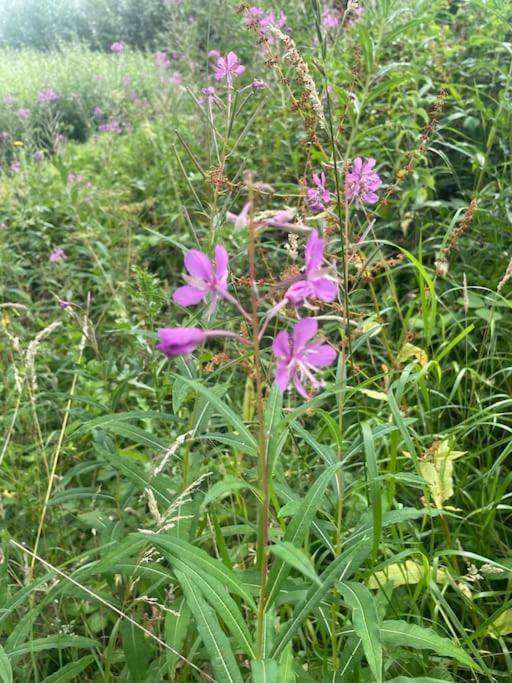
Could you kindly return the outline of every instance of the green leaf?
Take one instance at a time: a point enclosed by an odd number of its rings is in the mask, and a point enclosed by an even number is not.
[[[341,467],[341,463],[335,463],[327,468],[322,472],[308,492],[286,530],[283,541],[299,548],[302,543],[318,510],[326,489],[333,475]],[[267,605],[271,605],[276,598],[283,583],[289,573],[289,566],[281,559],[277,559],[272,568],[268,580]]]
[[[13,683],[13,675],[11,666],[8,657],[3,648],[0,645],[0,683]]]
[[[290,566],[298,571],[318,585],[322,585],[312,562],[302,549],[296,547],[290,543],[284,541],[280,543],[270,546],[269,551],[274,555]]]
[[[212,577],[222,584],[226,589],[242,598],[255,608],[255,604],[252,597],[244,587],[237,576],[221,562],[211,557],[203,550],[194,546],[187,542],[177,538],[172,537],[167,534],[139,534],[151,543],[167,553],[169,553],[168,558],[172,565],[175,558],[186,563],[197,570],[205,579]]]
[[[253,436],[247,427],[235,412],[228,406],[211,390],[206,387],[201,383],[197,381],[182,377],[181,380],[187,384],[198,393],[205,397],[235,430],[242,439],[249,454],[257,454],[257,444]]]
[[[340,655],[339,660],[342,665],[334,675],[327,676],[322,683],[352,683],[356,678],[356,669],[360,664],[363,653],[362,643],[360,638],[353,633],[348,639]]]
[[[122,636],[122,646],[125,658],[131,677],[135,680],[144,680],[147,667],[153,655],[153,649],[150,645],[147,637],[142,631],[129,621],[123,620],[120,625],[120,632]]]
[[[379,627],[380,621],[374,597],[364,585],[359,583],[342,581],[338,585],[346,603],[352,610],[352,622],[356,634],[361,640],[365,656],[377,683],[381,683],[383,658]]]
[[[299,629],[310,612],[316,609],[336,581],[347,579],[355,572],[368,556],[371,549],[371,544],[367,536],[344,551],[328,566],[320,576],[321,586],[315,586],[310,589],[304,599],[296,606],[291,619],[283,625],[276,642],[273,655],[277,659],[287,644]]]
[[[388,683],[447,683],[446,679],[439,679],[426,676],[427,677],[415,677],[400,676],[385,682]]]
[[[279,683],[295,683],[296,679],[294,668],[294,663],[292,645],[290,641],[282,653],[279,663],[278,672],[278,679]]]
[[[28,642],[15,646],[8,651],[9,658],[17,657],[23,655],[51,649],[78,648],[91,648],[100,646],[97,641],[84,637],[65,635],[67,634],[59,634],[50,636],[44,638],[34,639]]]
[[[175,606],[171,605],[172,611],[166,612],[165,623],[165,641],[172,647],[175,652],[167,651],[167,660],[170,679],[174,678],[177,664],[179,660],[178,652],[180,654],[185,641],[191,618],[191,611],[184,599],[180,597]]]
[[[256,491],[252,485],[240,478],[228,475],[222,480],[216,483],[209,489],[202,502],[201,507],[203,510],[213,501],[221,497],[247,488],[254,492]]]
[[[252,683],[282,683],[278,676],[278,666],[276,661],[272,659],[268,660],[255,660],[251,662],[252,679]]]
[[[78,676],[91,664],[95,661],[94,656],[88,655],[76,661],[68,664],[64,666],[56,672],[45,678],[41,683],[68,683],[79,680]]]
[[[209,661],[214,671],[217,683],[244,683],[234,656],[229,640],[223,631],[213,610],[203,598],[201,593],[183,572],[176,570],[176,575],[181,585],[188,605],[193,615],[197,629],[209,655]]]
[[[174,568],[186,576],[201,592],[203,596],[214,609],[218,617],[222,619],[228,629],[235,639],[239,647],[244,653],[253,658],[255,657],[250,634],[236,603],[221,583],[211,576],[204,576],[196,570],[194,566],[181,561],[177,558],[173,558],[173,564]]]
[[[379,476],[378,466],[374,443],[374,439],[371,428],[368,422],[362,423],[362,433],[369,485],[373,523],[373,553],[376,558],[378,551],[381,537],[382,527],[382,497],[381,486],[378,478]]]
[[[473,661],[460,647],[447,638],[440,636],[431,629],[426,628],[400,620],[386,620],[381,624],[380,631],[382,642],[402,647],[410,647],[416,649],[429,649],[435,651],[438,655],[449,657],[471,668],[478,669],[477,665]]]

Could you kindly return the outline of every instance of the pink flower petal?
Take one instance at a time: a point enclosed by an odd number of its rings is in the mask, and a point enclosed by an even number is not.
[[[184,261],[186,268],[191,275],[209,282],[213,277],[212,267],[207,255],[199,250],[191,249],[186,253]]]
[[[317,231],[313,229],[308,239],[305,250],[306,271],[309,272],[317,270],[320,266],[323,259],[324,252],[326,244],[324,239],[320,239]]]
[[[216,278],[219,284],[223,285],[227,285],[228,273],[229,256],[225,247],[221,245],[216,245],[214,251],[215,255],[215,259],[216,267],[215,265]]]
[[[177,304],[186,307],[197,304],[208,294],[208,289],[201,290],[201,289],[189,286],[181,286],[173,293],[173,301]]]
[[[314,337],[318,329],[318,322],[312,318],[306,318],[296,323],[293,332],[293,352],[295,356],[313,336]]]
[[[338,288],[336,282],[327,278],[322,278],[317,280],[313,280],[311,283],[314,289],[314,296],[319,299],[325,302],[331,302],[335,300],[337,295]]]
[[[272,346],[272,350],[275,356],[279,358],[287,359],[290,354],[289,341],[289,336],[287,331],[282,331],[277,334],[275,338]]]
[[[307,351],[306,358],[308,363],[318,368],[329,366],[334,362],[337,356],[337,351],[328,344],[317,343],[319,344],[314,346]]]
[[[280,362],[276,364],[276,375],[275,373],[277,387],[281,393],[285,392],[288,386],[290,379],[289,367],[286,362]]]
[[[293,383],[297,391],[305,400],[309,400],[310,397],[308,393],[302,384],[300,380],[298,375],[295,373],[293,377]]]

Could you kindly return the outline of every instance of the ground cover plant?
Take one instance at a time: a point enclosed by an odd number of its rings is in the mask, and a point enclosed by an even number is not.
[[[511,357],[512,4],[498,0],[383,0],[249,4],[184,0],[144,5],[144,39],[121,11],[89,34],[96,5],[85,2],[80,26],[55,2],[52,40],[34,40],[35,26],[9,19],[10,46],[0,51],[0,284],[1,432],[0,681],[73,681],[362,682],[510,681],[512,624],[510,503]]]

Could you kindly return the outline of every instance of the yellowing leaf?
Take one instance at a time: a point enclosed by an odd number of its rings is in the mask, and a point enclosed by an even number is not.
[[[456,451],[452,451],[447,440],[438,443],[435,447],[431,448],[429,453],[420,462],[420,471],[422,476],[429,484],[432,498],[437,508],[442,510],[445,502],[454,494],[453,481],[454,460],[464,455],[464,452]]]
[[[426,352],[419,347],[408,342],[404,344],[397,357],[397,363],[403,363],[411,358],[415,357],[418,362],[424,367],[428,362],[428,356]]]
[[[488,630],[489,635],[496,638],[502,635],[507,635],[512,633],[512,609],[508,609],[503,612],[489,625]]]
[[[360,388],[359,391],[363,394],[367,396],[376,400],[388,401],[387,400],[387,395],[386,393],[373,390],[364,388]]]
[[[368,582],[369,589],[377,589],[386,583],[392,583],[395,587],[403,585],[416,584],[422,580],[425,574],[425,566],[412,560],[407,560],[404,562],[391,564],[382,570],[371,575]],[[444,569],[438,569],[435,576],[436,583],[443,584],[447,581],[447,576]]]

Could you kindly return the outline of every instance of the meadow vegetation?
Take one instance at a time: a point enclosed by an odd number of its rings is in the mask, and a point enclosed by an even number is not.
[[[64,16],[66,3],[50,3],[64,28],[50,37],[29,21],[31,2],[23,22],[3,17],[0,57],[0,389],[2,400],[0,455],[0,682],[5,683],[210,681],[240,683],[504,682],[512,680],[511,428],[512,288],[512,5],[509,0],[396,0],[267,2],[259,8],[226,0],[150,2],[100,20],[99,2],[80,15]]]

